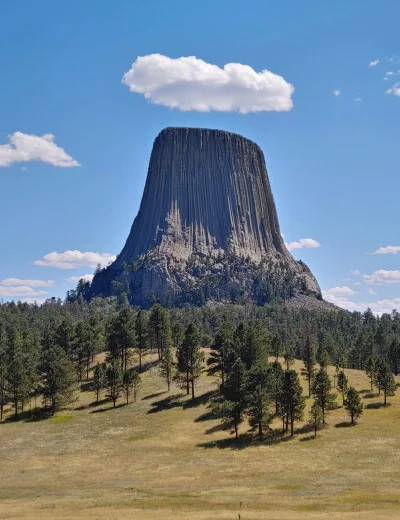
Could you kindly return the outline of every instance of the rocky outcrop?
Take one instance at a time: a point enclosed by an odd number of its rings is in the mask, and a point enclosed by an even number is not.
[[[132,302],[144,305],[156,299],[168,305],[185,301],[200,302],[205,299],[249,298],[262,303],[276,297],[289,297],[298,294],[305,294],[320,298],[320,287],[305,264],[295,261],[285,246],[281,236],[276,209],[268,177],[263,153],[257,144],[239,135],[223,131],[194,128],[166,128],[157,137],[154,143],[142,201],[124,248],[113,264],[96,275],[92,283],[91,294],[109,295],[119,291],[127,291]]]

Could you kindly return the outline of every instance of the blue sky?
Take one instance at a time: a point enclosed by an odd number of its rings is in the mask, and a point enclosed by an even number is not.
[[[84,2],[22,1],[3,0],[0,22],[0,152],[1,228],[0,299],[42,300],[52,295],[63,297],[81,275],[90,274],[99,259],[106,264],[122,248],[140,203],[153,139],[165,126],[201,126],[237,132],[257,142],[264,152],[285,240],[290,243],[311,237],[321,247],[292,249],[294,256],[305,261],[315,274],[327,298],[351,309],[363,310],[369,305],[376,313],[400,307],[400,233],[398,224],[400,105],[400,47],[398,33],[400,2],[360,0],[329,2],[204,0],[196,3],[178,0],[145,2],[90,0]],[[259,89],[241,86],[243,68],[234,68],[230,76],[223,67],[230,63],[250,66]],[[210,90],[209,77],[213,74],[228,76],[228,90],[215,84]],[[177,69],[189,77],[166,88],[164,84]],[[203,62],[178,60],[192,55]],[[221,107],[236,92],[239,98]],[[261,76],[264,69],[273,72],[273,77]],[[210,111],[198,111],[203,100]],[[131,70],[131,76],[123,85],[122,78]],[[139,63],[138,57],[151,57]],[[265,86],[270,79],[274,87]]]

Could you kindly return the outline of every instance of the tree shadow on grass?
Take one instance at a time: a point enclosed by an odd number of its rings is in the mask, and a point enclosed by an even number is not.
[[[304,437],[300,438],[300,442],[304,442],[316,440],[318,438],[314,436],[316,435],[311,435]]]
[[[378,394],[372,392],[368,392],[363,395],[363,398],[368,399],[374,398],[378,397]]]
[[[160,396],[166,393],[165,389],[164,391],[161,391],[150,394],[146,396],[142,397],[142,400],[149,400]]]
[[[350,428],[355,426],[355,424],[353,424],[349,421],[345,421],[335,424],[335,428]]]
[[[249,433],[241,434],[238,439],[231,437],[197,444],[197,446],[206,449],[218,448],[219,449],[226,449],[239,450],[247,448],[262,446],[268,446],[275,445],[290,441],[294,438],[277,431],[273,431],[264,435],[264,436],[261,440],[253,434]]]
[[[111,406],[104,408],[99,408],[91,411],[92,414],[101,413],[113,410],[126,406],[126,403],[120,403],[115,406],[116,407]]]
[[[183,406],[183,403],[178,399],[182,398],[184,394],[178,394],[170,395],[163,399],[151,403],[152,409],[148,410],[147,414],[151,414],[160,412]]]
[[[211,399],[219,394],[218,390],[211,390],[193,399],[188,400],[183,403],[183,407],[184,409],[196,407],[206,403]]]
[[[391,406],[391,403],[386,403],[386,405],[382,402],[378,402],[374,403],[370,403],[366,405],[365,406],[366,409],[376,409],[383,408]]]
[[[82,392],[93,391],[94,386],[93,381],[90,381],[90,380],[80,384],[80,389]]]
[[[222,431],[226,430],[226,429],[225,425],[221,422],[207,429],[204,433],[207,435]]]
[[[195,419],[195,422],[202,422],[216,419],[217,418],[212,411],[213,410],[209,410],[199,416]]]
[[[370,393],[372,391],[369,389],[363,389],[359,391],[359,395],[360,394]]]
[[[303,434],[310,433],[312,430],[313,432],[314,427],[312,424],[306,424],[299,428],[298,427],[295,431],[295,434]]]
[[[42,409],[32,410],[32,411],[28,410],[20,413],[16,416],[14,414],[5,418],[3,423],[24,422],[37,422],[49,419],[52,415],[46,410]]]

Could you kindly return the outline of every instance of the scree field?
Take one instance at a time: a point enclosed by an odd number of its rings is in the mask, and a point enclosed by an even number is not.
[[[355,427],[348,427],[349,419],[338,396],[339,408],[329,414],[327,427],[314,439],[307,422],[310,402],[308,398],[304,422],[296,424],[297,433],[293,439],[279,435],[279,421],[272,424],[275,431],[261,442],[248,432],[247,424],[241,424],[241,440],[236,443],[228,432],[221,429],[220,422],[210,415],[209,401],[218,386],[215,378],[203,375],[198,384],[198,396],[193,402],[174,385],[168,393],[154,365],[143,373],[143,382],[137,401],[125,406],[122,397],[116,410],[105,400],[95,407],[93,391],[82,391],[74,406],[49,419],[12,421],[9,417],[0,426],[0,519],[141,519],[145,520],[192,519],[283,519],[322,518],[339,519],[400,518],[400,391],[389,399],[390,406],[382,407],[383,398],[371,390],[365,373],[346,369],[349,382],[362,392],[365,413]],[[296,362],[298,372],[303,364]]]

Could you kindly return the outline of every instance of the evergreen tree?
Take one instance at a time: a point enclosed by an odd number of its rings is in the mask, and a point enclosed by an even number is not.
[[[175,367],[175,363],[172,351],[170,347],[165,349],[164,354],[160,362],[160,374],[161,376],[167,384],[168,392],[170,391],[170,386],[174,376]]]
[[[284,371],[279,361],[275,360],[270,366],[270,371],[269,384],[270,392],[271,396],[274,401],[275,405],[275,414],[278,415],[280,409],[279,405],[281,396],[282,389],[284,376]]]
[[[340,371],[337,378],[337,387],[342,396],[343,406],[345,403],[345,398],[348,388],[348,379],[344,373],[343,371]]]
[[[132,390],[134,390],[134,399],[136,402],[136,395],[138,387],[140,383],[140,376],[134,368],[131,368],[124,372],[123,377],[122,386],[124,390],[126,398],[126,404],[129,404],[129,397]]]
[[[122,371],[126,371],[128,367],[128,361],[130,353],[130,349],[135,346],[135,315],[131,308],[124,308],[115,315],[111,320],[108,326],[107,339],[109,353],[108,360],[119,359],[120,361]]]
[[[336,394],[331,391],[332,385],[329,377],[326,371],[321,369],[316,373],[311,389],[312,393],[315,399],[321,408],[322,414],[323,424],[325,424],[325,418],[328,412],[336,407]]]
[[[376,378],[377,369],[378,367],[377,360],[375,357],[371,356],[367,359],[365,366],[365,370],[367,375],[370,379],[371,388],[371,392],[373,389],[373,384]]]
[[[323,423],[323,416],[322,409],[319,403],[315,400],[312,405],[309,413],[310,417],[309,423],[313,425],[314,431],[314,436],[316,439],[317,435],[317,430],[322,427]]]
[[[211,375],[219,373],[221,377],[221,384],[224,385],[225,379],[236,359],[235,351],[234,351],[232,343],[232,329],[225,325],[218,330],[216,334],[210,350],[210,354],[207,360],[207,365],[209,366],[208,373]]]
[[[4,325],[0,321],[0,421],[3,420],[4,407],[7,403],[7,398],[6,383],[7,379],[8,359],[8,340],[6,332]]]
[[[139,310],[136,316],[135,324],[136,344],[138,350],[139,356],[139,370],[142,371],[142,357],[147,347],[147,320],[145,314],[143,310]]]
[[[311,385],[313,380],[315,369],[316,359],[315,350],[315,346],[310,336],[308,335],[304,346],[303,353],[304,370],[306,378],[308,382],[308,386],[309,396],[311,396]]]
[[[110,361],[112,362],[107,366],[106,373],[106,386],[108,390],[108,397],[112,400],[114,409],[116,407],[116,403],[121,393],[123,381],[123,373],[120,361],[115,358]]]
[[[302,395],[302,388],[296,371],[292,370],[288,370],[284,372],[283,379],[283,383],[279,401],[279,408],[282,419],[284,430],[288,432],[288,427],[290,423],[291,436],[294,436],[294,420],[302,420],[305,405],[305,401]]]
[[[181,345],[177,351],[177,359],[178,371],[186,386],[187,394],[189,394],[190,385],[191,386],[192,398],[195,399],[195,380],[200,376],[204,360],[204,354],[200,349],[200,335],[198,329],[191,323],[186,330],[184,338]]]
[[[376,376],[376,385],[379,389],[383,391],[384,395],[384,405],[388,404],[387,403],[387,396],[394,396],[396,389],[396,383],[392,372],[390,367],[387,362],[382,359],[378,365]]]
[[[97,402],[98,404],[101,391],[105,388],[106,384],[106,367],[104,363],[97,363],[95,367],[94,366],[93,377],[93,384],[96,395],[96,404]]]
[[[316,358],[317,361],[320,366],[320,368],[322,368],[327,371],[327,366],[328,366],[331,360],[329,354],[325,349],[322,344],[320,344],[317,351]]]
[[[295,360],[295,356],[294,351],[291,345],[287,345],[283,353],[284,360],[286,368],[286,370],[290,370],[291,366],[293,365]]]
[[[178,322],[174,322],[171,328],[172,338],[172,344],[175,349],[179,348],[183,340],[185,331],[184,327]]]
[[[148,335],[150,340],[151,348],[156,348],[157,350],[159,359],[161,359],[165,349],[171,346],[172,343],[171,328],[169,312],[157,303],[150,310],[148,325]]]
[[[52,415],[60,408],[73,402],[76,389],[76,375],[73,364],[62,347],[56,346],[44,353],[43,368],[43,387],[42,392],[44,405],[49,408]]]
[[[244,365],[240,358],[237,359],[227,377],[224,385],[222,389],[224,400],[224,406],[220,411],[219,415],[224,422],[227,422],[232,425],[235,432],[236,439],[238,439],[238,428],[243,419],[243,414],[246,408],[246,375]]]
[[[351,418],[351,424],[355,423],[358,417],[360,417],[363,412],[363,405],[360,398],[359,394],[354,387],[351,387],[347,390],[345,402],[345,407],[349,414]]]
[[[23,412],[25,403],[28,398],[30,390],[30,384],[29,373],[26,364],[26,358],[24,350],[23,337],[21,333],[16,329],[12,337],[9,354],[7,377],[7,384],[14,407],[15,418],[18,414],[19,406],[21,407],[21,411]]]
[[[282,341],[280,335],[276,333],[272,336],[271,343],[271,353],[274,358],[275,356],[275,361],[278,361],[278,359],[282,351]]]
[[[269,411],[269,393],[270,389],[269,382],[270,371],[267,365],[263,363],[258,363],[251,368],[248,374],[246,390],[247,412],[249,419],[249,425],[258,430],[258,437],[261,440],[266,429],[268,429],[269,425],[272,420],[272,415]]]
[[[389,347],[388,358],[391,365],[392,371],[396,375],[398,375],[400,370],[400,343],[397,339],[393,339]]]

